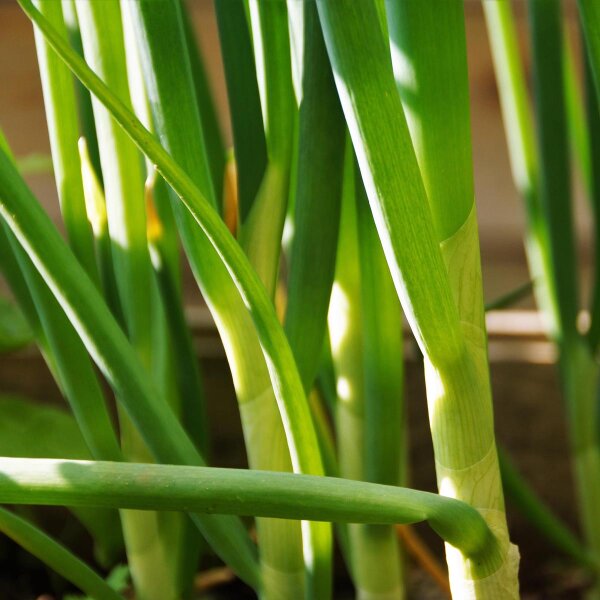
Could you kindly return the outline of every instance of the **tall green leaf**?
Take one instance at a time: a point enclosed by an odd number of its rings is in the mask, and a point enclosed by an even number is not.
[[[215,7],[228,96],[237,170],[238,190],[238,212],[241,223],[245,221],[257,195],[265,171],[267,160],[266,144],[251,37],[246,16],[245,3],[237,0],[216,2]]]
[[[441,493],[465,499],[481,510],[494,524],[499,543],[498,552],[485,561],[476,564],[447,547],[447,553],[453,588],[458,595],[468,592],[483,597],[503,590],[505,597],[517,597],[518,552],[509,543],[504,514],[501,485],[494,442],[487,362],[483,324],[483,303],[481,298],[477,232],[473,211],[465,210],[472,206],[473,196],[460,201],[462,212],[450,213],[437,221],[457,234],[442,248],[435,224],[403,109],[396,88],[388,47],[383,35],[375,4],[368,2],[344,4],[319,0],[318,6],[338,90],[357,156],[362,177],[386,258],[405,313],[426,358],[430,420],[436,455],[438,480]],[[451,49],[438,55],[450,64],[452,77],[461,72],[451,61],[462,61],[460,29],[456,27],[460,4],[448,2],[435,7],[444,9],[445,19],[436,13],[434,23],[450,24],[448,31],[439,41]],[[417,19],[414,25],[420,35],[432,21],[434,6],[397,2],[393,6]],[[442,63],[427,63],[415,48],[413,54],[404,57],[409,64],[415,60],[439,69]],[[420,75],[434,77],[433,71],[424,70]],[[486,494],[478,485],[486,478]],[[455,82],[462,89],[466,82],[459,79]],[[467,286],[465,295],[460,291],[463,284]],[[488,392],[481,395],[482,384]],[[440,84],[447,85],[447,79],[441,79]]]
[[[40,33],[36,31],[36,46],[42,84],[54,171],[61,209],[68,237],[75,254],[92,278],[97,277],[97,272],[94,254],[92,233],[86,214],[81,175],[78,158],[77,141],[79,137],[79,128],[76,99],[73,76],[52,50]],[[65,36],[67,31],[63,17],[62,3],[51,0],[37,0],[36,6]]]

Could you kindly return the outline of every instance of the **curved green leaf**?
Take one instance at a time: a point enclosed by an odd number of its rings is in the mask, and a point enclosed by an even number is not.
[[[335,478],[251,470],[145,464],[33,459],[0,458],[0,502],[19,504],[76,505],[94,505],[152,510],[178,510],[353,523],[393,524],[427,521],[440,536],[474,558],[487,551],[494,538],[481,515],[466,503],[431,493],[411,489]]]

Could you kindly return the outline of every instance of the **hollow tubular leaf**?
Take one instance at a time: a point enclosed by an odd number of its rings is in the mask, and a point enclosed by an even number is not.
[[[436,364],[452,363],[463,353],[463,342],[457,313],[436,237],[431,213],[394,79],[389,51],[383,36],[376,8],[373,1],[346,3],[318,0],[317,4],[327,47],[342,105],[377,228],[396,288],[409,321],[423,352]],[[419,256],[418,266],[414,262],[414,256]]]
[[[187,175],[126,107],[102,82],[68,46],[32,5],[30,0],[19,0],[26,13],[44,33],[56,51],[83,82],[110,110],[115,119],[155,164],[158,170],[172,187],[205,233],[227,268],[252,316],[261,341],[275,390],[281,403],[281,411],[285,414],[284,423],[289,436],[293,461],[298,464],[314,465],[312,470],[322,472],[318,455],[310,452],[311,458],[298,455],[298,447],[315,449],[314,434],[297,370],[287,340],[264,288],[239,247],[216,212],[210,207],[209,203]],[[3,180],[12,187],[16,183],[22,199],[24,194],[31,199],[25,206],[37,215],[43,214],[23,184],[14,170],[5,169],[6,158],[3,158],[2,172],[10,175]],[[45,230],[49,225],[45,216],[36,216],[35,222],[46,221],[42,226]],[[61,244],[57,252],[64,256],[65,250]],[[100,309],[100,318],[104,321],[106,312]],[[14,202],[6,200],[5,205],[15,206]],[[50,235],[53,241],[58,239],[55,232]],[[34,248],[34,240],[28,240],[27,244]],[[75,279],[69,273],[64,278]],[[87,289],[87,279],[81,285]],[[2,194],[10,198],[11,194]]]
[[[89,450],[76,420],[69,414],[63,410],[32,402],[25,398],[0,396],[0,455],[5,456],[35,458],[58,457],[73,459],[91,460],[93,457]],[[123,554],[123,540],[118,513],[114,510],[70,507],[71,512],[91,534],[94,542],[94,554],[101,566],[109,566]]]
[[[396,78],[436,226],[438,238],[461,323],[466,353],[450,368],[437,368],[424,357],[430,422],[436,461],[436,472],[440,493],[464,500],[480,510],[495,532],[501,547],[501,563],[482,565],[466,561],[450,548],[446,551],[453,594],[461,598],[499,596],[518,598],[518,550],[510,544],[504,510],[503,494],[494,437],[492,404],[484,314],[482,283],[474,192],[469,108],[466,45],[463,4],[461,0],[450,0],[437,7],[399,1],[388,3],[388,20]]]
[[[465,503],[431,493],[404,488],[341,479],[265,471],[127,463],[115,463],[45,459],[0,458],[0,502],[4,503],[120,507],[148,510],[176,510],[289,518],[377,524],[412,523],[427,520],[439,535],[473,558],[485,552],[492,536],[485,522],[476,510]]]
[[[594,85],[589,56],[584,51],[585,77],[586,123],[589,132],[590,174],[590,198],[594,221],[594,279],[590,311],[591,322],[588,334],[588,340],[592,353],[596,354],[600,340],[600,113],[597,94]]]
[[[256,269],[268,292],[273,297],[277,281],[283,228],[288,203],[296,110],[292,78],[288,16],[286,2],[273,2],[262,0],[249,0],[249,12],[266,141],[268,162],[260,188],[246,220],[240,223],[240,241],[252,265]]]
[[[510,154],[516,184],[525,201],[528,219],[527,250],[538,302],[547,319],[550,337],[559,344],[561,373],[567,405],[581,511],[588,539],[593,547],[598,547],[598,529],[593,513],[599,494],[597,428],[595,424],[596,412],[595,405],[598,372],[577,333],[573,314],[576,310],[576,294],[573,269],[574,261],[569,201],[569,167],[566,152],[566,132],[563,78],[563,38],[560,24],[559,3],[530,3],[533,49],[536,57],[535,80],[539,124],[538,135],[540,163],[538,168],[534,132],[513,19],[509,2],[484,3]],[[519,499],[531,508],[531,492],[517,490]],[[544,510],[540,508],[534,521],[545,520]],[[573,289],[557,289],[571,284]]]
[[[81,133],[86,139],[89,147],[90,161],[98,178],[102,179],[100,160],[92,105],[91,94],[75,77],[75,86]],[[83,56],[83,49],[80,30],[75,5],[75,0],[64,0],[62,4],[64,20],[68,33],[68,38],[72,47],[79,55]]]
[[[536,300],[546,317],[548,330],[555,339],[558,335],[559,318],[549,246],[548,232],[544,222],[538,191],[539,165],[532,117],[524,72],[520,59],[518,40],[510,3],[506,0],[484,2],[483,6],[492,53],[509,153],[512,173],[516,186],[524,201],[527,219],[526,247],[529,266],[535,285]]]
[[[317,371],[326,325],[327,313],[334,274],[341,203],[345,138],[345,126],[314,3],[306,2],[304,6],[304,26],[302,98],[299,115],[299,141],[295,198],[294,234],[289,267],[288,292],[285,327],[305,389],[310,389]]]
[[[363,324],[364,364],[365,426],[365,480],[388,485],[401,485],[406,474],[405,437],[403,398],[404,394],[403,341],[402,313],[370,211],[362,182],[357,174],[355,193],[356,197],[361,283],[361,303]]]
[[[265,171],[267,159],[266,143],[262,119],[260,100],[251,40],[244,2],[236,0],[215,2],[215,6],[225,77],[227,87],[237,169],[238,191],[238,209],[240,222],[245,221],[256,197]]]
[[[153,280],[147,241],[147,229],[141,156],[135,146],[102,104],[93,97],[92,101],[104,181],[108,226],[115,277],[127,334],[149,376],[154,376],[161,399],[166,400],[164,375],[168,373],[161,361],[160,349],[166,345],[164,321],[159,305],[158,293]],[[134,47],[126,55],[124,30],[129,24],[122,20],[119,0],[93,2],[75,0],[85,57],[90,66],[126,105],[133,106],[148,121],[148,110]],[[180,593],[177,589],[178,567],[171,559],[179,554],[177,516],[148,514],[122,511],[123,528],[133,582],[140,600],[177,597]],[[120,413],[121,446],[126,459],[140,462],[151,459],[151,454],[127,415]],[[163,523],[171,518],[169,525]]]
[[[360,177],[357,171],[355,188],[361,282],[360,288],[363,329],[364,407],[364,480],[389,485],[406,485],[406,435],[404,403],[403,340],[402,313]],[[380,593],[388,593],[390,598],[404,595],[403,564],[395,528],[364,525],[360,531],[363,553],[357,557],[363,577],[361,587],[371,591],[375,598]]]
[[[75,254],[92,278],[97,278],[92,233],[86,214],[77,144],[79,133],[77,106],[73,76],[48,44],[40,33],[35,33],[37,54],[41,77],[55,178],[62,215],[69,240]],[[36,4],[40,10],[57,29],[66,35],[66,29],[63,17],[62,3],[51,0],[37,0]]]
[[[114,270],[126,328],[128,335],[146,367],[150,365],[151,307],[151,269],[147,244],[142,167],[138,150],[125,133],[111,117],[109,112],[96,98],[92,98],[105,189],[106,209]],[[123,30],[118,0],[104,0],[100,2],[89,2],[85,0],[75,0],[86,60],[104,82],[129,107],[131,103],[126,66]]]
[[[108,410],[103,392],[84,345],[55,298],[25,251],[11,234],[13,251],[18,261],[34,302],[48,341],[56,366],[59,384],[71,408],[93,457],[104,460],[123,460]]]
[[[538,145],[540,161],[539,182],[540,205],[548,233],[549,251],[554,276],[558,323],[558,340],[567,343],[577,335],[576,325],[578,306],[577,276],[570,192],[570,169],[564,88],[563,52],[562,47],[564,42],[561,21],[561,3],[554,0],[529,0],[529,12],[531,27],[535,100],[537,120]]]
[[[584,98],[577,75],[577,66],[571,37],[565,28],[563,32],[564,37],[562,46],[563,52],[563,68],[564,94],[571,161],[577,169],[584,189],[589,200],[592,200],[592,171],[590,141],[590,134],[587,128]]]

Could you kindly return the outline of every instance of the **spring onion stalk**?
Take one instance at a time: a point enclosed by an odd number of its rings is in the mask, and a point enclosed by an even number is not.
[[[172,343],[172,350],[175,354],[174,366],[178,389],[181,400],[181,422],[204,456],[208,456],[209,446],[209,437],[206,410],[206,400],[201,375],[193,342],[184,314],[180,287],[168,263],[168,252],[163,235],[164,227],[153,209],[148,211],[149,231],[148,238],[152,261],[163,303]],[[154,186],[149,186],[146,192],[147,196],[153,194]]]
[[[3,456],[26,457],[35,457],[60,456],[68,458],[90,460],[92,456],[81,433],[76,420],[64,410],[44,406],[21,397],[1,396],[0,401],[0,425],[1,433],[0,452]],[[117,512],[110,509],[77,508],[69,507],[69,511],[86,528],[93,538],[94,557],[101,566],[108,567],[123,554],[123,538]]]
[[[396,266],[391,273],[405,305],[409,296],[422,296],[422,301],[406,312],[423,348],[439,362],[448,363],[460,356],[463,346],[458,323],[458,314],[452,298],[443,261],[432,230],[431,215],[413,151],[393,77],[387,45],[383,38],[374,8],[370,3],[356,3],[343,15],[337,3],[318,3],[329,56],[333,67],[337,86],[367,192],[388,262],[395,262],[396,253],[401,263],[413,261],[413,252],[420,255],[420,265],[436,283],[433,294],[414,268],[402,278]],[[404,235],[390,236],[385,226],[399,228]],[[357,40],[370,40],[371,49],[367,52]],[[374,93],[387,86],[394,90],[379,94]],[[375,119],[386,124],[377,129]],[[410,225],[404,218],[411,213]],[[378,111],[373,110],[376,96]],[[360,85],[360,81],[368,82],[369,86]],[[368,28],[358,35],[362,27]],[[416,240],[418,230],[421,241]],[[368,174],[374,170],[376,177]]]
[[[118,593],[94,571],[62,545],[22,518],[3,508],[0,508],[0,531],[47,565],[54,571],[75,585],[82,591],[93,598],[100,598],[108,600],[123,600],[122,596]]]
[[[510,4],[504,1],[483,4],[500,97],[500,101],[509,151],[509,157],[515,184],[524,201],[527,219],[527,229],[525,242],[529,267],[532,276],[537,303],[542,310],[546,326],[552,337],[556,337],[559,320],[557,303],[554,295],[555,281],[550,259],[548,233],[544,223],[537,186],[539,169],[532,115],[530,110],[526,84],[522,66],[520,60],[516,32]]]
[[[292,458],[297,465],[318,462],[318,455],[298,454],[297,447],[309,448],[313,445],[303,440],[313,441],[313,431],[304,409],[305,404],[298,395],[300,384],[297,370],[283,332],[277,321],[273,308],[255,274],[224,224],[209,207],[209,202],[172,158],[124,105],[69,47],[61,37],[28,0],[22,0],[21,6],[30,19],[43,31],[57,53],[103,104],[109,107],[112,115],[151,160],[172,187],[219,253],[253,317],[283,413],[287,415],[284,421],[289,433]],[[35,254],[40,266],[52,266],[35,243],[35,236],[24,236],[26,232],[41,226],[56,245],[60,254],[72,267],[65,273],[51,268],[46,270],[49,279],[71,282],[66,285],[78,290],[77,297],[88,295],[96,310],[87,312],[84,302],[78,306],[97,327],[81,327],[82,333],[100,364],[105,365],[97,346],[90,341],[100,339],[90,334],[94,331],[111,331],[107,338],[120,337],[114,330],[111,319],[106,318],[107,312],[97,306],[97,296],[89,291],[86,278],[75,278],[71,272],[75,270],[62,244],[32,195],[1,153],[3,182],[11,192],[2,206],[20,208],[19,213],[28,212],[33,218],[24,223],[13,215],[9,220],[12,230],[19,230],[22,240]],[[158,454],[166,456],[171,446],[167,439],[160,437],[153,442]],[[118,365],[124,365],[132,375],[134,371],[126,343]],[[139,376],[131,377],[131,391],[142,387]],[[190,451],[185,436],[178,436],[185,441],[180,443],[180,449],[184,455]],[[65,306],[74,307],[76,303],[56,292]],[[110,377],[113,383],[125,386],[127,378]],[[168,411],[163,414],[165,426],[170,426]],[[138,406],[145,411],[148,404],[142,400]],[[115,350],[113,343],[102,348]],[[146,396],[130,391],[129,395]],[[2,209],[10,216],[10,209]],[[26,196],[30,202],[22,202]],[[312,469],[320,472],[320,466]],[[82,288],[88,291],[81,294]],[[106,369],[107,376],[112,374]],[[130,404],[131,409],[138,407]]]
[[[567,344],[577,333],[576,327],[578,299],[577,277],[570,197],[570,169],[564,88],[562,43],[563,39],[560,16],[560,3],[553,0],[547,3],[536,0],[531,0],[529,4],[534,65],[534,84],[540,168],[538,175],[538,185],[539,201],[548,233],[549,251],[554,276],[558,323],[556,339]]]
[[[292,24],[303,37],[301,62],[300,105],[294,184],[294,233],[289,264],[288,297],[285,319],[285,328],[305,390],[309,394],[317,372],[320,352],[325,337],[327,313],[334,275],[341,199],[345,137],[345,126],[325,48],[315,5],[305,2],[293,16]],[[328,437],[323,413],[313,408],[313,416],[327,473],[337,471],[335,453]],[[319,577],[326,582],[330,576],[328,562],[323,560],[320,574],[313,574],[312,581]],[[325,583],[318,593],[324,595],[329,593]]]
[[[189,356],[192,343],[182,346],[182,356],[172,357],[178,350],[171,339],[171,334],[181,340],[181,334],[170,330],[171,326],[187,327],[180,297],[181,283],[178,238],[171,208],[168,189],[150,161],[146,160],[145,201],[148,245],[160,296],[152,296],[153,347],[158,349],[153,354],[152,372],[158,374],[157,382],[165,397],[180,417],[193,440],[199,443],[204,456],[208,447],[204,394],[201,385],[196,356]],[[146,91],[134,27],[129,10],[122,10],[122,16],[128,78],[134,111],[146,128],[153,130],[152,116]],[[182,395],[178,394],[176,379],[182,382],[181,373],[184,369],[194,381],[190,389],[185,389]],[[176,368],[179,372],[179,378],[175,372]]]
[[[75,85],[80,126],[81,134],[86,138],[89,149],[90,160],[97,177],[101,180],[101,169],[97,138],[93,112],[91,95],[89,91],[83,86],[79,80],[75,79]],[[62,0],[63,15],[68,34],[68,38],[73,49],[82,57],[84,53],[75,4],[75,0]]]
[[[581,519],[588,546],[592,553],[598,553],[598,528],[592,507],[600,503],[598,436],[595,425],[598,368],[586,343],[576,329],[577,290],[572,226],[569,203],[570,181],[564,96],[562,34],[560,27],[559,3],[540,3],[530,2],[533,53],[535,62],[535,97],[538,116],[538,144],[537,148],[510,6],[507,2],[488,3],[484,5],[497,76],[513,174],[517,187],[524,199],[528,220],[528,228],[526,244],[530,269],[534,278],[537,301],[544,315],[549,336],[557,344],[559,352],[559,366],[566,406]]]
[[[68,316],[95,362],[115,391],[118,400],[143,435],[145,441],[158,461],[173,464],[203,464],[203,460],[182,428],[174,414],[158,395],[134,351],[98,293],[97,289],[76,261],[44,211],[20,177],[3,150],[0,154],[0,213],[29,256]],[[214,548],[236,571],[245,580],[254,585],[258,584],[253,548],[240,521],[220,517],[191,515],[194,521]]]
[[[559,347],[559,369],[566,406],[573,466],[577,492],[580,518],[587,545],[596,556],[600,556],[600,527],[596,517],[598,504],[600,500],[600,443],[597,418],[598,388],[600,381],[600,368],[583,339],[568,346]],[[600,597],[600,588],[596,587],[594,597]]]
[[[87,216],[92,228],[94,239],[97,263],[100,280],[100,288],[106,301],[114,316],[122,324],[124,319],[118,292],[113,265],[112,254],[106,211],[106,203],[103,190],[101,186],[89,155],[87,141],[84,137],[79,139],[79,149]]]
[[[0,502],[22,504],[123,507],[147,510],[190,510],[196,512],[268,516],[278,518],[325,520],[344,523],[405,524],[428,521],[436,533],[471,557],[479,559],[487,554],[494,545],[494,536],[481,515],[466,503],[432,493],[398,487],[326,477],[236,469],[126,463],[95,462],[58,459],[0,458]]]
[[[386,332],[387,343],[381,351],[393,353],[378,364],[379,353],[373,346],[373,337],[378,327],[373,311],[376,297],[381,316],[393,318],[387,309],[386,294],[392,293],[391,306],[395,303],[400,319],[399,307],[391,279],[385,280],[387,268],[374,227],[366,218],[372,220],[368,207],[361,207],[360,202],[366,203],[359,174],[354,180],[353,155],[349,152],[346,159],[346,175],[336,275],[329,312],[329,327],[334,369],[337,381],[336,425],[340,474],[348,479],[374,481],[385,479],[389,485],[398,485],[400,438],[397,428],[400,424],[399,414],[387,414],[389,421],[384,424],[378,419],[378,413],[384,403],[397,403],[399,399],[392,389],[385,390],[379,387],[383,382],[377,370],[379,366],[385,369],[389,383],[401,376],[401,366],[391,365],[386,361],[394,362],[393,331]],[[403,594],[397,538],[392,528],[367,525],[350,525],[348,529],[351,570],[358,598],[402,598]],[[377,448],[368,449],[366,439],[378,435]],[[393,330],[394,323],[389,321],[386,326]],[[374,401],[379,407],[371,406]]]
[[[79,337],[28,256],[13,237],[11,245],[31,294],[55,362],[59,384],[71,408],[93,457],[104,460],[121,460],[121,453],[100,385],[91,362]]]
[[[106,209],[114,270],[126,330],[148,373],[153,372],[152,331],[152,286],[150,262],[146,238],[146,225],[141,161],[136,148],[112,119],[104,107],[92,99],[101,163],[105,186]],[[123,31],[118,0],[99,3],[75,1],[81,32],[84,54],[88,63],[122,100],[130,104]],[[176,597],[173,569],[167,560],[177,554],[166,550],[172,540],[167,541],[166,528],[161,536],[158,515],[124,511],[122,515],[124,533],[134,585],[142,600]],[[128,460],[150,460],[149,452],[127,416],[123,413],[120,417],[121,442],[124,454]]]
[[[26,1],[22,0],[22,5],[28,14],[43,30],[54,46],[74,70],[94,91],[102,100],[110,105],[113,113],[128,129],[136,140],[160,167],[164,176],[177,190],[212,241],[219,247],[221,254],[232,273],[236,275],[235,281],[249,305],[257,307],[253,312],[254,320],[261,337],[263,348],[272,368],[271,374],[277,382],[280,377],[282,385],[276,385],[276,390],[289,390],[290,374],[295,375],[293,366],[289,371],[275,367],[290,359],[289,366],[293,364],[286,343],[274,344],[278,339],[276,335],[277,329],[273,322],[275,318],[274,314],[265,321],[262,317],[269,314],[268,309],[269,303],[263,292],[258,293],[262,288],[246,284],[245,279],[251,278],[251,270],[240,270],[243,261],[229,240],[228,233],[222,224],[214,218],[209,210],[204,209],[203,198],[167,154],[158,147],[152,139],[131,116],[124,107],[85,67],[46,23]],[[427,319],[419,319],[419,330],[422,346],[429,349],[437,362],[444,358],[452,357],[461,346],[457,341],[458,327],[458,318],[452,309],[456,310],[448,300],[450,291],[444,292],[445,286],[436,286],[434,297],[429,300],[424,296],[425,301],[418,306],[410,307],[409,316],[413,322],[417,322],[415,316],[421,317],[425,315],[432,318],[433,323],[427,323]],[[437,248],[431,234],[431,217],[423,218],[428,214],[425,204],[409,201],[416,190],[415,198],[425,199],[425,194],[414,175],[416,171],[416,159],[411,159],[408,153],[409,161],[399,160],[388,173],[400,176],[392,178],[394,192],[393,197],[406,199],[417,214],[417,224],[424,224],[422,233],[426,243],[420,254],[425,263],[428,279],[434,274],[443,279],[441,273],[445,273],[441,257],[434,252],[432,248]],[[398,140],[406,140],[407,133],[405,124],[403,136],[402,121],[398,122],[398,115],[402,114],[394,93],[388,94],[375,94],[376,106],[383,97],[384,105],[393,103],[391,111],[385,111],[386,123],[392,125],[390,132],[395,144]],[[393,254],[390,249],[398,251],[415,247],[414,234],[402,236],[402,244],[391,245],[392,240],[390,236],[384,237],[386,254],[389,260]],[[499,562],[501,553],[494,542],[485,560],[478,563],[483,570]],[[403,286],[412,291],[418,290],[423,284],[419,284],[418,278],[408,277],[404,283],[394,268],[394,275],[398,288]],[[379,75],[374,81],[380,81],[385,69],[385,61],[380,64],[376,59],[367,65],[371,72]],[[355,19],[356,26],[361,27],[366,23],[372,23],[371,19]],[[400,216],[398,211],[388,210],[387,214],[397,222]],[[356,17],[355,9],[364,9],[367,5],[352,5],[353,11],[349,16]],[[450,335],[448,340],[441,339],[434,334],[443,331]],[[325,7],[326,11],[337,8],[334,4],[319,5],[320,11]],[[285,423],[292,428],[299,419],[291,419]],[[394,90],[395,86],[390,66],[389,78]],[[382,37],[379,50],[387,51]],[[412,177],[403,177],[407,168],[411,170]],[[406,180],[418,183],[407,187]],[[361,56],[369,58],[371,53],[360,53]],[[378,228],[381,234],[381,220],[378,218]],[[410,234],[411,228],[404,227],[405,233]],[[373,189],[370,185],[368,191],[371,198]],[[386,127],[379,127],[378,131],[386,131]],[[293,457],[297,446],[292,445]],[[388,149],[384,143],[380,151]],[[356,62],[356,56],[352,56],[352,62]],[[379,145],[373,144],[373,148],[377,149]],[[358,135],[355,146],[360,140]],[[344,23],[338,19],[335,23]],[[334,72],[337,65],[334,60]],[[391,156],[400,156],[392,152]],[[407,252],[406,259],[411,254]],[[378,39],[376,34],[373,39]],[[400,132],[399,136],[393,135]],[[361,87],[355,86],[357,90]]]
[[[402,313],[360,177],[356,169],[355,187],[361,282],[361,308],[363,324],[364,420],[363,480],[389,485],[404,485],[406,477],[406,434],[403,405],[403,340]],[[361,598],[397,598],[404,597],[402,563],[398,546],[398,538],[393,527],[360,526],[361,554],[355,553],[355,577],[362,575],[358,583],[361,588]]]
[[[75,254],[93,279],[97,276],[92,234],[86,213],[77,145],[79,127],[77,115],[77,106],[73,76],[52,50],[40,33],[36,31],[35,35],[37,54],[42,84],[54,171],[62,215],[69,240]],[[36,5],[42,13],[66,36],[66,31],[61,2],[50,0],[37,0]]]
[[[362,177],[386,257],[405,313],[426,360],[429,408],[439,486],[442,494],[463,498],[479,509],[494,529],[497,553],[490,560],[476,563],[447,545],[452,591],[460,597],[518,597],[518,551],[510,543],[506,526],[500,477],[495,448],[486,350],[477,235],[472,195],[462,198],[445,213],[441,207],[430,207],[394,77],[387,43],[383,36],[375,7],[372,3],[343,4],[318,0],[318,6],[336,82],[356,152]],[[451,77],[461,76],[464,47],[462,13],[454,2],[442,4],[449,13],[452,29],[439,37],[452,47],[450,56],[435,53],[442,62],[450,61]],[[437,74],[439,66],[417,50],[405,57],[407,66],[415,66],[412,60],[427,64]],[[469,190],[473,182],[463,181],[461,174],[452,176],[461,191]],[[470,154],[467,129],[467,150],[463,137],[457,153],[461,158]],[[399,10],[417,8],[415,3],[396,3],[391,7]],[[466,78],[455,92],[467,98]],[[451,234],[440,248],[440,234]],[[419,3],[425,16],[433,10]],[[448,24],[438,17],[427,22]],[[468,292],[458,295],[462,283]],[[424,23],[418,23],[417,28],[425,32]],[[465,107],[458,102],[459,112]]]
[[[480,510],[494,529],[502,545],[504,563],[484,579],[449,547],[446,552],[453,595],[466,598],[487,597],[518,597],[518,550],[510,544],[505,515],[503,494],[493,430],[492,404],[484,314],[482,282],[473,183],[465,30],[462,1],[445,2],[441,13],[409,3],[395,2],[387,6],[395,75],[423,179],[438,238],[461,322],[465,349],[467,384],[454,387],[456,376],[452,370],[439,369],[425,356],[426,379],[431,428],[436,458],[436,470],[439,491],[467,501]],[[458,428],[452,431],[456,410],[468,419],[475,418],[482,435]],[[451,447],[460,444],[460,438],[474,442],[470,455],[459,456]],[[486,480],[485,493],[480,487],[482,478]]]
[[[328,324],[332,364],[337,392],[332,413],[335,424],[339,474],[346,479],[359,481],[364,479],[364,396],[363,327],[361,307],[360,268],[357,239],[356,209],[354,199],[353,159],[351,147],[349,143],[345,155],[343,195],[335,277],[328,313]],[[368,574],[360,571],[360,561],[364,559],[361,544],[361,526],[351,524],[348,528],[348,541],[350,569],[359,595],[370,592]],[[377,576],[381,577],[380,570],[376,569]]]
[[[257,195],[264,175],[267,161],[267,154],[256,71],[251,38],[247,19],[245,2],[216,2],[215,7],[230,110],[238,186],[238,222],[245,221]]]
[[[222,337],[230,363],[240,407],[249,461],[252,468],[291,470],[292,466],[277,406],[254,326],[233,284],[214,251],[180,204],[176,201],[174,208],[190,262]],[[169,43],[169,57],[176,51],[172,43],[180,27],[178,3],[141,3],[128,6],[134,8],[143,48],[142,52],[150,97],[155,108],[158,133],[173,156],[194,178],[207,197],[213,199],[213,206],[217,206],[202,140],[202,134],[189,74],[182,48],[179,70],[175,70],[172,62],[165,64],[160,44]],[[294,596],[302,593],[302,548],[299,525],[295,523],[259,520],[258,525],[261,553],[263,592],[267,597],[290,594]],[[265,437],[262,432],[268,427],[271,435]],[[188,124],[184,129],[180,125],[182,120]],[[155,35],[159,27],[163,35]],[[309,551],[316,558],[320,553]],[[307,549],[314,547],[309,541]]]
[[[592,314],[592,321],[587,344],[592,353],[592,361],[588,360],[589,355],[582,361],[590,373],[590,379],[595,377],[595,385],[590,381],[586,386],[589,396],[582,399],[583,409],[577,422],[588,438],[582,435],[576,442],[581,449],[581,456],[586,458],[579,459],[577,473],[579,477],[580,494],[584,524],[590,545],[596,555],[600,554],[598,528],[597,520],[593,516],[593,504],[598,501],[600,458],[598,431],[597,391],[599,375],[597,363],[594,359],[597,353],[600,330],[598,312]],[[586,63],[588,119],[590,134],[592,169],[592,201],[595,231],[595,276],[592,301],[592,311],[600,305],[600,278],[598,274],[600,270],[600,188],[597,165],[600,160],[600,120],[598,99],[600,98],[600,47],[597,36],[600,29],[600,11],[598,5],[586,0],[579,0],[578,5],[587,54]],[[600,597],[599,585],[595,585],[595,597]],[[574,387],[577,381],[575,373],[571,383]],[[593,419],[594,425],[589,424]]]
[[[153,223],[147,223],[147,232],[150,237],[160,232],[161,244],[161,250],[163,254],[164,266],[169,268],[170,274],[179,289],[181,285],[179,242],[175,221],[172,212],[168,187],[157,173],[151,162],[144,156],[146,167],[145,198],[146,209],[153,212],[158,220]],[[152,113],[144,80],[140,54],[135,34],[135,27],[126,4],[122,9],[122,17],[128,80],[134,112],[143,124],[149,131],[154,132],[154,127]],[[148,213],[147,220],[151,219]]]
[[[128,333],[144,362],[149,365],[150,325],[150,306],[151,270],[147,246],[143,182],[140,159],[136,148],[113,120],[108,111],[94,98],[93,105],[104,181],[108,226],[111,238],[115,275]],[[86,60],[106,83],[126,104],[130,104],[129,89],[126,72],[124,42],[118,0],[109,0],[101,3],[82,1],[76,3]]]
[[[355,186],[361,279],[361,303],[363,315],[364,364],[365,380],[365,473],[367,481],[389,485],[401,485],[406,478],[404,427],[402,343],[403,339],[401,307],[397,299],[368,205],[362,182],[358,174]]]
[[[145,203],[147,215],[147,234],[152,263],[162,302],[157,299],[153,304],[159,315],[153,321],[157,324],[154,333],[157,339],[154,343],[167,350],[168,354],[162,356],[162,366],[159,356],[156,366],[163,371],[163,388],[172,388],[168,394],[186,429],[206,457],[208,449],[208,429],[204,394],[198,364],[183,312],[178,235],[171,206],[168,187],[150,162],[146,159],[147,174],[145,188]],[[149,130],[153,130],[152,116],[143,76],[143,71],[135,31],[135,25],[126,4],[122,13],[126,48],[127,68],[135,113]]]
[[[527,255],[537,301],[543,312],[547,329],[554,332],[558,319],[556,315],[557,309],[553,294],[554,282],[548,250],[547,230],[544,226],[537,190],[538,164],[532,115],[530,109],[525,79],[520,59],[516,32],[510,3],[503,1],[483,4],[500,98],[500,102],[505,128],[513,177],[515,184],[525,203],[527,220],[526,245]]]
[[[267,154],[266,170],[258,192],[246,219],[240,222],[240,242],[270,295],[274,296],[278,276],[282,234],[288,203],[296,110],[295,99],[291,71],[291,62],[287,7],[285,2],[266,2],[262,0],[249,0],[251,26],[266,142]]]
[[[302,100],[299,113],[299,129],[294,221],[295,230],[290,255],[285,329],[296,360],[305,389],[309,391],[315,379],[326,329],[327,313],[334,275],[341,202],[345,140],[345,126],[325,48],[315,6],[311,3],[303,3],[304,52],[303,57]]]

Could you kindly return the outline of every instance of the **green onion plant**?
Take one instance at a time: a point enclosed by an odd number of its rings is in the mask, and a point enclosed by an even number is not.
[[[502,481],[536,527],[561,550],[595,574],[600,543],[600,523],[593,512],[600,501],[596,355],[600,331],[596,282],[588,333],[577,330],[576,268],[568,200],[570,132],[594,210],[597,206],[598,118],[594,82],[600,85],[600,12],[593,1],[580,0],[589,88],[587,122],[570,54],[562,48],[560,5],[552,0],[530,0],[538,141],[536,146],[508,1],[484,1],[516,181],[528,207],[527,245],[535,290],[559,351],[586,544],[585,548],[538,500],[506,458],[499,461],[495,437],[473,176],[464,8],[460,0],[426,3],[403,0],[214,0],[232,133],[232,149],[227,148],[189,9],[183,0],[17,0],[34,29],[55,178],[65,235],[59,232],[28,187],[4,137],[0,135],[0,267],[15,300],[0,303],[0,350],[14,349],[35,340],[71,411],[43,408],[24,399],[0,398],[2,423],[19,417],[36,443],[1,436],[0,502],[7,505],[65,505],[94,537],[96,565],[89,565],[18,512],[0,508],[0,529],[91,598],[121,598],[102,576],[125,554],[137,600],[190,599],[196,570],[214,554],[263,599],[328,599],[334,595],[333,561],[336,538],[358,598],[399,600],[407,596],[406,556],[394,525],[427,521],[444,543],[453,598],[501,600],[519,597],[519,552],[508,533]],[[249,469],[214,468],[207,405],[214,400],[204,382],[185,311],[182,269],[189,266],[222,341],[237,397]],[[411,490],[405,404],[404,376],[403,321],[408,323],[422,353],[438,493]],[[495,303],[502,308],[527,292],[529,284]]]

